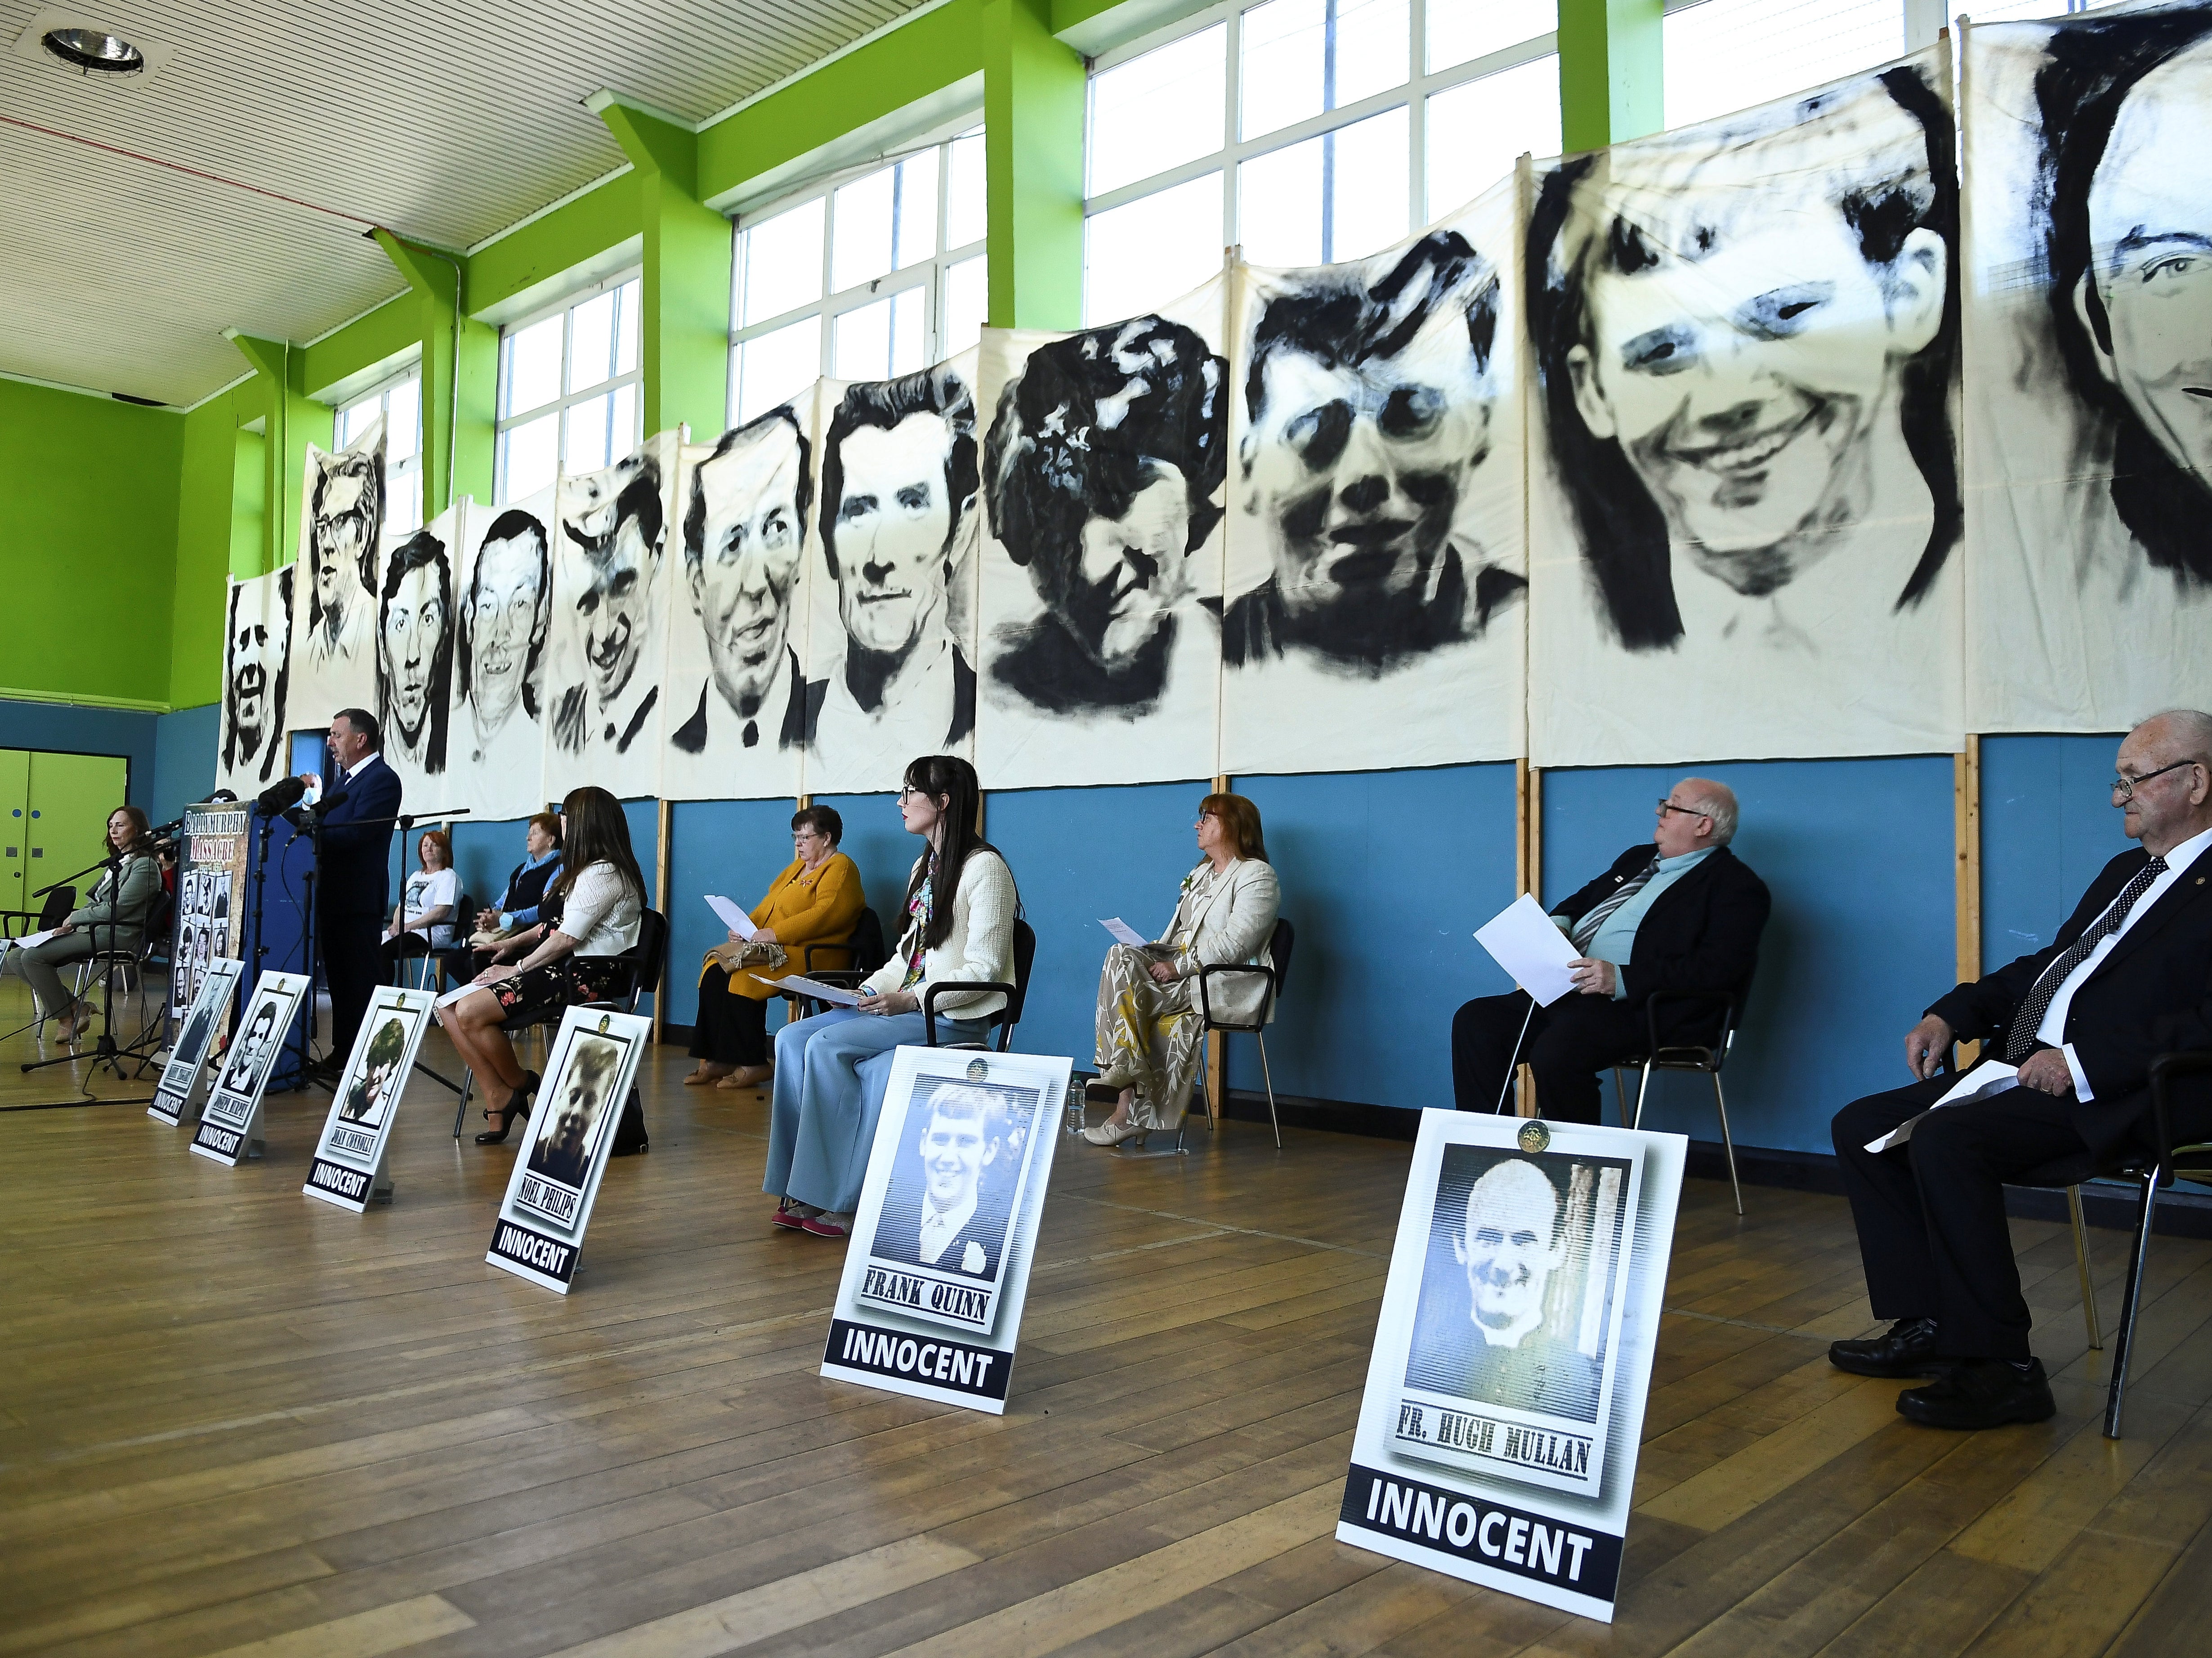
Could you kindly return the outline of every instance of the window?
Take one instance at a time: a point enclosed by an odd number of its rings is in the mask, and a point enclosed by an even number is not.
[[[1695,0],[1692,4],[1669,8],[1663,21],[1664,118],[1669,128],[1701,121],[1802,92],[1902,56],[1907,49],[1905,0]]]
[[[1090,82],[1084,319],[1091,325],[1135,314],[1202,283],[1220,269],[1224,247],[1241,244],[1245,258],[1261,264],[1304,264],[1353,259],[1387,246],[1463,204],[1508,173],[1519,153],[1556,154],[1560,140],[1555,0],[1263,0],[1261,4],[1218,6],[1164,43],[1142,43],[1103,59]]]
[[[527,496],[551,483],[561,472],[585,472],[604,467],[632,452],[642,435],[640,399],[640,279],[632,276],[501,331],[495,498],[501,502]]]
[[[818,378],[879,380],[914,372],[975,345],[981,338],[988,300],[983,130],[976,127],[860,176],[743,217],[735,234],[730,406],[738,424],[776,406]]]
[[[335,446],[341,450],[362,435],[380,416],[386,421],[386,483],[383,528],[398,534],[407,534],[422,526],[423,499],[422,469],[421,379],[419,367],[411,367],[338,408],[334,423]]]

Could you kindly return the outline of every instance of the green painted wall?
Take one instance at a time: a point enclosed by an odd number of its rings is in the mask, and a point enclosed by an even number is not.
[[[180,414],[10,380],[0,382],[0,598],[9,617],[6,653],[0,663],[0,696],[55,697],[159,707],[168,703],[174,563],[185,422]]]
[[[1663,125],[1662,30],[1663,0],[1559,0],[1558,34],[1563,147],[1568,154],[1592,149],[1662,130]]]

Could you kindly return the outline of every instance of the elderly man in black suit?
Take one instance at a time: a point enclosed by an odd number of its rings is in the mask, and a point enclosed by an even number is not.
[[[1905,1038],[1911,1085],[1853,1102],[1835,1116],[1832,1131],[1875,1317],[1894,1321],[1881,1337],[1833,1344],[1831,1362],[1863,1376],[1936,1378],[1899,1396],[1899,1412],[1923,1424],[1966,1430],[2048,1418],[2056,1408],[2042,1365],[2028,1351],[2031,1324],[2006,1224],[2002,1184],[2042,1164],[2079,1158],[2084,1175],[2152,1146],[2148,1067],[2158,1054],[2212,1047],[2212,714],[2186,710],[2161,714],[2136,726],[2119,747],[2112,796],[2138,848],[2116,856],[2097,877],[2049,946],[1942,996]],[[2016,1084],[1929,1111],[1956,1079],[1936,1073],[1954,1041],[1988,1040],[1984,1057],[2017,1068]],[[2212,1108],[2195,1103],[2178,1113],[2173,1132],[2185,1142],[2212,1133]],[[1867,1149],[1911,1121],[1909,1139],[1879,1152]]]
[[[1647,1005],[1655,993],[1716,993],[1741,995],[1748,984],[1771,902],[1764,883],[1727,848],[1739,815],[1733,791],[1714,780],[1689,777],[1659,802],[1653,837],[1625,851],[1607,871],[1555,908],[1551,915],[1580,952],[1571,969],[1577,992],[1532,1013],[1525,992],[1476,999],[1458,1009],[1452,1030],[1454,1084],[1458,1109],[1494,1110],[1516,1053],[1531,1066],[1541,1114],[1556,1121],[1597,1123],[1601,1099],[1597,1072],[1645,1051],[1650,1042]],[[1662,1011],[1658,1029],[1662,1042],[1709,1041],[1719,1021],[1713,1009],[1686,1006]]]

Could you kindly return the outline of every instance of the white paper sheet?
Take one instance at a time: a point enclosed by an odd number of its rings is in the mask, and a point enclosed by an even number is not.
[[[716,914],[741,941],[752,939],[756,928],[744,911],[727,897],[718,895],[707,894],[705,900]]]
[[[1573,988],[1567,965],[1578,957],[1573,946],[1532,895],[1525,894],[1474,933],[1474,937],[1539,1005],[1548,1006]]]
[[[1985,1060],[1973,1068],[1929,1108],[1929,1111],[1964,1102],[1990,1098],[2018,1086],[2017,1067],[1997,1060]],[[1903,1123],[1887,1135],[1868,1143],[1865,1148],[1869,1152],[1881,1152],[1908,1142],[1917,1123],[1929,1114],[1925,1111]]]
[[[56,936],[58,929],[50,929],[20,936],[0,944],[0,954],[3,954],[7,947],[29,949],[42,944]]]
[[[775,981],[762,979],[758,975],[750,975],[756,981],[780,991],[788,991],[842,1006],[856,1005],[861,999],[852,991],[796,975],[791,975]]]
[[[457,1002],[473,990],[483,988],[471,981],[452,989],[437,998],[433,1007],[442,1007]]]
[[[1103,918],[1099,923],[1117,942],[1140,948],[1151,942],[1120,918]]]

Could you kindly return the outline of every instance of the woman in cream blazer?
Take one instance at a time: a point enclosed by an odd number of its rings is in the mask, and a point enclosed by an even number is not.
[[[1018,904],[1013,878],[1001,855],[975,832],[981,790],[972,766],[954,756],[933,754],[910,764],[898,800],[905,828],[928,841],[910,877],[903,932],[890,959],[860,987],[860,1005],[785,1023],[775,1038],[770,1140],[763,1191],[780,1199],[775,1224],[829,1238],[846,1237],[858,1199],[896,1047],[926,1041],[922,999],[931,985],[953,981],[1013,982],[1012,934]],[[957,993],[939,1003],[941,1041],[978,1042],[988,1027],[981,1022],[1005,1005],[1003,993]]]
[[[1250,1022],[1267,999],[1267,983],[1257,974],[1219,975],[1207,984],[1202,1005],[1197,981],[1203,967],[1237,963],[1273,970],[1269,948],[1279,911],[1279,884],[1267,857],[1259,811],[1248,799],[1232,794],[1211,794],[1201,802],[1196,829],[1203,861],[1185,878],[1175,916],[1163,938],[1144,946],[1112,944],[1102,971],[1096,1014],[1097,1078],[1086,1090],[1088,1098],[1114,1102],[1113,1116],[1082,1134],[1091,1144],[1110,1146],[1155,1129],[1176,1130],[1189,1105],[1206,1006],[1217,1019]]]

